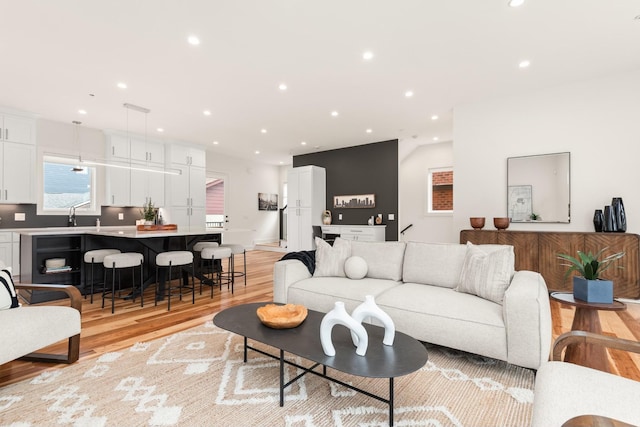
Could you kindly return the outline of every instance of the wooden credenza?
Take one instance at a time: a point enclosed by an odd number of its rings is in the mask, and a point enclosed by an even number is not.
[[[561,253],[577,256],[577,250],[594,253],[603,248],[608,248],[605,252],[605,256],[614,253],[624,251],[626,255],[616,264],[624,268],[612,266],[600,277],[612,280],[614,284],[614,297],[640,299],[640,269],[639,265],[640,247],[640,235],[625,233],[567,232],[549,232],[494,230],[461,230],[460,235],[460,243],[471,242],[475,244],[499,244],[512,245],[514,249],[516,270],[526,270],[537,271],[543,276],[550,291],[572,291],[572,279],[563,277],[568,267],[561,265],[565,263],[556,256]]]

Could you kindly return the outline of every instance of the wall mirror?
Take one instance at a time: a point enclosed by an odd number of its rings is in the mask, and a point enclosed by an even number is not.
[[[507,215],[511,218],[511,222],[570,223],[570,152],[557,153],[507,158]]]

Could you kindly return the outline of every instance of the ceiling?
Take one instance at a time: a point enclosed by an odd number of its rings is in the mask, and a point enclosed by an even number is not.
[[[0,51],[0,105],[34,113],[45,119],[70,123],[77,119],[89,128],[122,130],[205,145],[209,151],[273,164],[290,163],[292,155],[393,139],[452,140],[453,107],[489,97],[511,95],[640,68],[640,0],[528,0],[519,8],[508,7],[507,0],[328,0],[319,1],[285,0],[1,0]],[[125,109],[124,102],[151,109],[148,114]],[[201,40],[196,47],[186,41],[193,34]],[[518,67],[522,60],[530,60],[529,68]],[[362,59],[365,51],[374,53],[371,60]],[[120,81],[127,84],[126,90],[116,87]]]

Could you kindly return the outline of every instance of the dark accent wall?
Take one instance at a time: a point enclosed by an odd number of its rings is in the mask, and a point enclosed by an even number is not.
[[[379,214],[383,215],[383,224],[387,224],[386,233],[386,241],[398,241],[398,139],[381,142],[296,156],[293,157],[293,167],[312,165],[324,167],[326,171],[327,209],[332,212],[332,224],[341,225],[366,225],[368,218]],[[333,209],[333,196],[368,194],[375,194],[375,208],[367,208]],[[395,220],[388,220],[388,214],[394,214]],[[340,214],[342,214],[342,220],[338,220]]]

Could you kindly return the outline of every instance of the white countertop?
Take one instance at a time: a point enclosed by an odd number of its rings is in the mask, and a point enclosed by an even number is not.
[[[45,235],[85,234],[131,238],[141,238],[164,237],[207,234],[221,234],[225,231],[220,228],[188,227],[180,227],[176,230],[144,231],[137,231],[136,226],[104,226],[100,227],[90,226],[88,227],[54,227],[32,228],[25,228],[3,229],[2,232],[13,232],[28,236]]]

